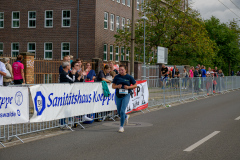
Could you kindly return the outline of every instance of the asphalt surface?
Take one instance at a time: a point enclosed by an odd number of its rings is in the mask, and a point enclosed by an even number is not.
[[[0,149],[0,160],[10,160],[14,159],[21,160],[43,160],[52,159],[50,160],[74,159],[83,160],[87,159],[92,160],[103,160],[122,159],[133,160],[137,159],[144,160],[240,160],[240,120],[235,120],[240,114],[240,91],[233,92],[183,104],[173,107],[135,116],[130,119],[130,125],[125,128],[125,133],[118,133],[118,125],[114,122],[109,122],[97,123],[90,125],[84,130],[79,127],[72,132],[19,145],[2,149]],[[218,134],[201,143],[190,151],[183,151],[206,137],[215,132],[218,131]]]

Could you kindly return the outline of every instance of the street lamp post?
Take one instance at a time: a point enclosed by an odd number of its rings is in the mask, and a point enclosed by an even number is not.
[[[145,26],[146,20],[147,20],[149,19],[145,16],[145,12],[144,15],[141,19],[145,20],[144,21],[144,65],[143,63],[144,69],[144,76],[143,76],[145,80],[146,78],[146,68],[145,55]]]

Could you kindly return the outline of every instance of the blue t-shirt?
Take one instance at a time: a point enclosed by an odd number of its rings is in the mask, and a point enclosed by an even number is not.
[[[133,85],[137,83],[136,82],[133,77],[128,74],[127,74],[124,76],[123,76],[119,74],[115,76],[112,83],[116,84],[117,85],[122,84],[122,89],[124,89],[124,85],[130,86],[132,83]],[[116,92],[117,97],[119,97],[119,98],[124,96],[126,95],[121,95],[119,94],[119,90],[117,87]],[[131,91],[131,89],[128,89],[128,93],[132,92]]]
[[[206,77],[206,70],[205,69],[201,69],[202,73],[202,77]]]

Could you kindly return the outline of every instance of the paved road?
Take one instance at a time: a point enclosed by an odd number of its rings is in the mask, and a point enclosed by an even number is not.
[[[130,119],[131,125],[125,128],[125,133],[117,133],[118,126],[111,122],[98,123],[98,125],[93,125],[84,130],[77,128],[76,131],[61,135],[11,147],[0,150],[0,160],[6,159],[43,160],[49,159],[53,160],[72,159],[76,159],[81,160],[86,159],[107,160],[118,159],[165,160],[240,160],[240,154],[239,150],[240,146],[240,120],[235,120],[240,114],[240,91],[236,91],[230,93],[196,101],[169,108],[135,116]],[[139,125],[134,126],[134,124],[143,124]]]

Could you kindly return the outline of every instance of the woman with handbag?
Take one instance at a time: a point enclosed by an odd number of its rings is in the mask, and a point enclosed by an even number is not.
[[[3,86],[7,86],[12,82],[13,78],[12,66],[9,64],[10,60],[9,58],[3,58],[3,61],[5,65],[7,74],[3,79]]]

